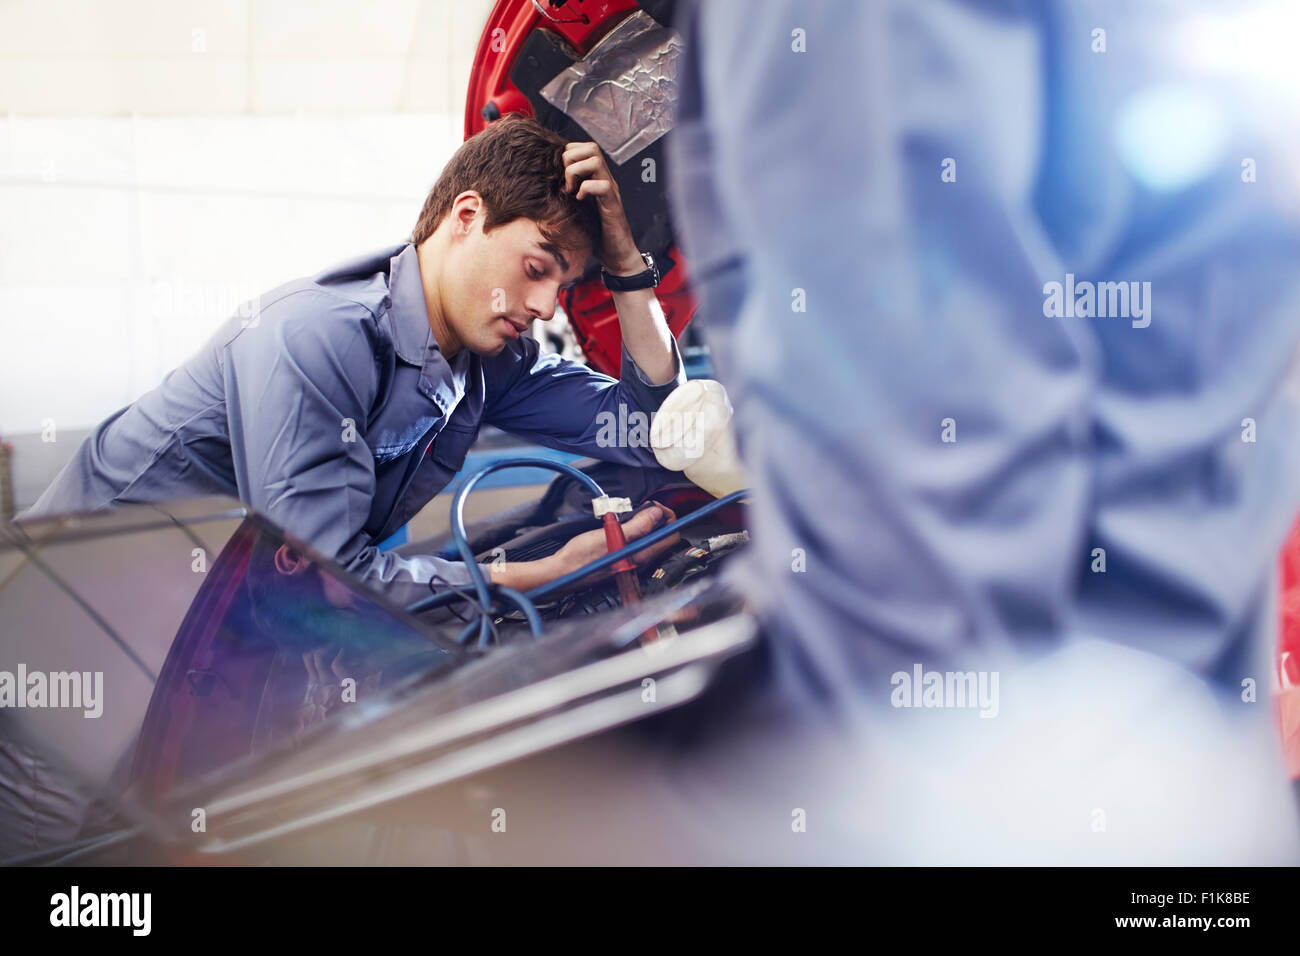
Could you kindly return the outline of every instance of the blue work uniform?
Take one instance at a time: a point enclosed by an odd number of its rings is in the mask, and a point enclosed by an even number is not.
[[[160,385],[98,425],[42,496],[21,518],[96,510],[123,503],[154,502],[223,493],[233,495],[401,605],[430,594],[430,582],[469,583],[466,566],[431,555],[402,556],[377,549],[455,477],[484,422],[558,450],[630,465],[655,466],[652,449],[635,443],[598,441],[602,424],[638,410],[650,415],[685,378],[680,352],[673,341],[676,376],[666,384],[654,385],[623,348],[621,381],[539,349],[536,340],[522,336],[491,357],[463,350],[448,360],[439,349],[429,325],[416,247],[408,242],[281,286],[226,321],[194,356],[167,375]]]
[[[737,441],[756,490],[751,548],[737,577],[765,620],[795,643],[838,700],[852,700],[919,660],[936,663],[1013,648],[1036,655],[1081,634],[1142,648],[1227,688],[1263,671],[1262,653],[1277,632],[1267,604],[1279,546],[1300,505],[1300,324],[1295,317],[1300,240],[1295,191],[1286,175],[1244,176],[1243,169],[1288,169],[1290,160],[1257,81],[1234,90],[1181,51],[1158,44],[1206,5],[1135,14],[1124,3],[707,3],[685,7],[681,25],[690,36],[672,158],[674,211],[719,374],[736,408]],[[1150,296],[1145,317],[1051,316],[1046,288],[1075,280],[1146,283]],[[1124,42],[1105,53],[1103,24]]]

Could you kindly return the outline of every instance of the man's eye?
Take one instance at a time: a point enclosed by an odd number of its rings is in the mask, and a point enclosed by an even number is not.
[[[529,264],[526,268],[526,272],[529,278],[536,280],[542,278],[543,273],[533,265]]]

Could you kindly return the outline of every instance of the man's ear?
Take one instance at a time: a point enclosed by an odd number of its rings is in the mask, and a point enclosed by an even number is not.
[[[480,194],[473,190],[466,190],[458,195],[453,202],[451,213],[453,235],[467,235],[472,230],[474,220],[485,212],[484,202]]]

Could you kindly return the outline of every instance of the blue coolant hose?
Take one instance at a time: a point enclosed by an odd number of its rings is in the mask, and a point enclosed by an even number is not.
[[[685,527],[749,495],[749,490],[737,491],[716,500],[637,539],[621,548],[523,594],[516,590],[486,581],[464,530],[464,501],[480,480],[497,471],[516,467],[544,468],[567,475],[587,487],[596,498],[606,495],[599,484],[588,475],[568,464],[539,458],[510,458],[489,464],[469,478],[452,499],[450,521],[452,538],[470,576],[480,609],[479,620],[470,622],[458,638],[463,644],[477,628],[480,646],[486,646],[493,605],[491,591],[520,609],[527,621],[534,637],[541,636],[542,624],[534,603],[538,599],[568,586],[676,533]],[[460,591],[448,589],[408,605],[407,612],[422,613],[466,597]]]

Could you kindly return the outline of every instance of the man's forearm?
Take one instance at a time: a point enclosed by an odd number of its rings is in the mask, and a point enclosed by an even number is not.
[[[508,562],[497,565],[488,565],[492,583],[509,587],[521,592],[525,592],[549,582],[564,572],[556,563],[553,556],[530,561]]]
[[[645,265],[628,222],[617,183],[612,176],[599,146],[594,142],[573,142],[566,145],[564,153],[566,191],[572,190],[578,200],[589,198],[595,201],[601,219],[602,245],[593,251],[605,269],[614,275],[631,276],[645,271]],[[676,364],[671,333],[653,289],[612,293],[620,324],[623,342],[629,354],[644,375],[653,385],[668,385],[676,376]]]
[[[653,289],[611,293],[619,319],[623,342],[632,358],[654,385],[662,385],[672,381],[677,373],[672,346],[672,336],[661,306]],[[645,270],[645,263],[638,257],[629,261],[615,273],[621,275],[632,275]]]

